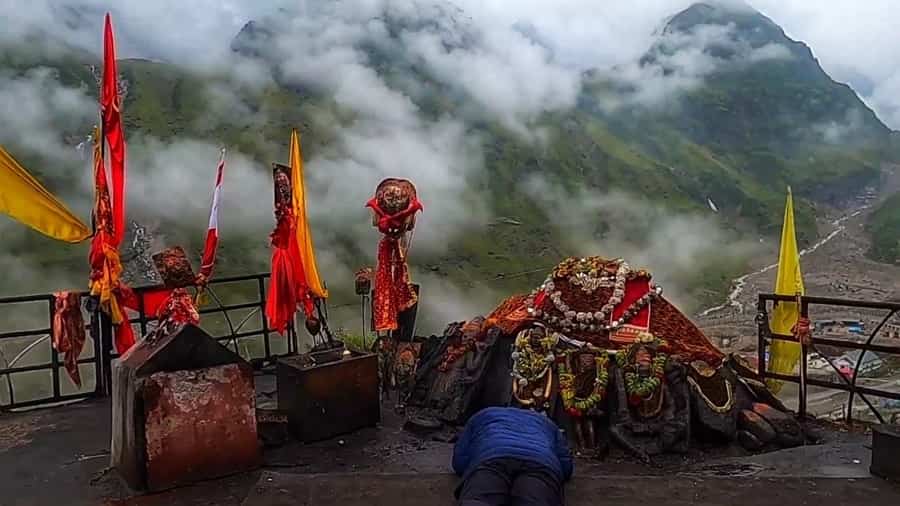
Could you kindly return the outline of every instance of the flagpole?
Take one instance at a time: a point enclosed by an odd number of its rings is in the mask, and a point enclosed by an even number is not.
[[[215,197],[217,189],[219,185],[218,174],[219,167],[224,164],[226,156],[226,148],[224,145],[220,151],[220,157],[216,166],[216,170],[217,178],[216,176],[213,192],[213,200],[211,203],[211,207],[215,202]],[[206,290],[208,279],[203,279],[203,283],[196,286],[196,291],[194,299],[194,304],[199,307],[203,302],[202,297]],[[201,272],[203,268],[201,255]]]

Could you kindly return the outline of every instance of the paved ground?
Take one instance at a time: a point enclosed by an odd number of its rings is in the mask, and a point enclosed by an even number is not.
[[[384,409],[384,426],[313,445],[293,443],[264,452],[264,469],[154,495],[134,496],[109,469],[109,404],[105,401],[91,401],[73,405],[0,417],[0,505],[123,505],[156,506],[232,505],[267,506],[284,504],[355,505],[450,504],[455,478],[447,472],[452,446],[446,442],[423,440],[400,430],[400,417]],[[671,456],[648,468],[615,451],[602,460],[579,458],[567,502],[572,505],[601,503],[622,506],[662,500],[664,504],[755,505],[760,497],[798,504],[900,504],[900,488],[868,476],[869,451],[866,434],[834,431],[826,444],[749,457],[736,449],[696,450],[685,456]]]
[[[737,506],[765,504],[818,505],[826,504],[884,506],[898,504],[900,497],[898,489],[875,479],[849,480],[844,479],[754,478],[704,478],[673,476],[669,477],[600,477],[593,479],[577,478],[567,487],[567,505],[597,505],[634,506],[660,505],[673,506],[696,505]],[[321,506],[363,504],[370,506],[386,506],[453,505],[451,493],[455,482],[451,476],[426,474],[410,475],[371,474],[357,475],[293,475],[265,472],[242,506]]]

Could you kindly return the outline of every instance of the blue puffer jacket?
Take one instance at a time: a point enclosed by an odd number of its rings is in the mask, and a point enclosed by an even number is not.
[[[562,480],[569,480],[573,470],[573,463],[566,439],[561,430],[548,418],[541,414],[523,409],[503,407],[490,407],[477,412],[468,422],[455,445],[452,464],[455,472],[464,477],[481,463],[495,458],[515,458],[542,464],[556,473]]]

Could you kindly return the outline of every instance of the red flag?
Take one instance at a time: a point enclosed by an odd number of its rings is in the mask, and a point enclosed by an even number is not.
[[[98,298],[102,310],[108,314],[115,328],[116,349],[121,355],[134,344],[133,332],[124,309],[134,294],[120,280],[122,267],[118,250],[112,243],[113,237],[112,211],[101,145],[103,141],[95,129],[94,160],[95,202],[93,212],[94,234],[89,255],[90,271],[90,294]]]
[[[217,171],[216,180],[211,208],[207,235],[205,243],[200,271],[200,278],[205,281],[210,278],[215,263],[218,240],[218,227],[217,218],[222,186],[225,163],[225,151],[223,148],[221,158],[217,167]]]
[[[103,136],[109,148],[112,186],[113,228],[113,245],[118,247],[124,237],[125,217],[125,141],[121,113],[121,104],[118,92],[116,56],[111,16],[107,13],[105,19],[104,48],[104,61],[103,76],[100,96]]]

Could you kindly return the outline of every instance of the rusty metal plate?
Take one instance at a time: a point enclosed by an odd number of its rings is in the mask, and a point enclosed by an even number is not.
[[[303,442],[319,441],[367,427],[375,426],[380,420],[380,408],[378,384],[378,362],[375,354],[364,354],[321,365],[311,364],[302,356],[279,359],[277,369],[278,404],[281,411],[287,414],[289,427],[292,434]]]
[[[147,484],[149,490],[160,490],[201,480],[223,476],[256,468],[260,462],[252,369],[244,364],[230,364],[201,369],[155,373],[146,380],[142,393],[144,401]]]

